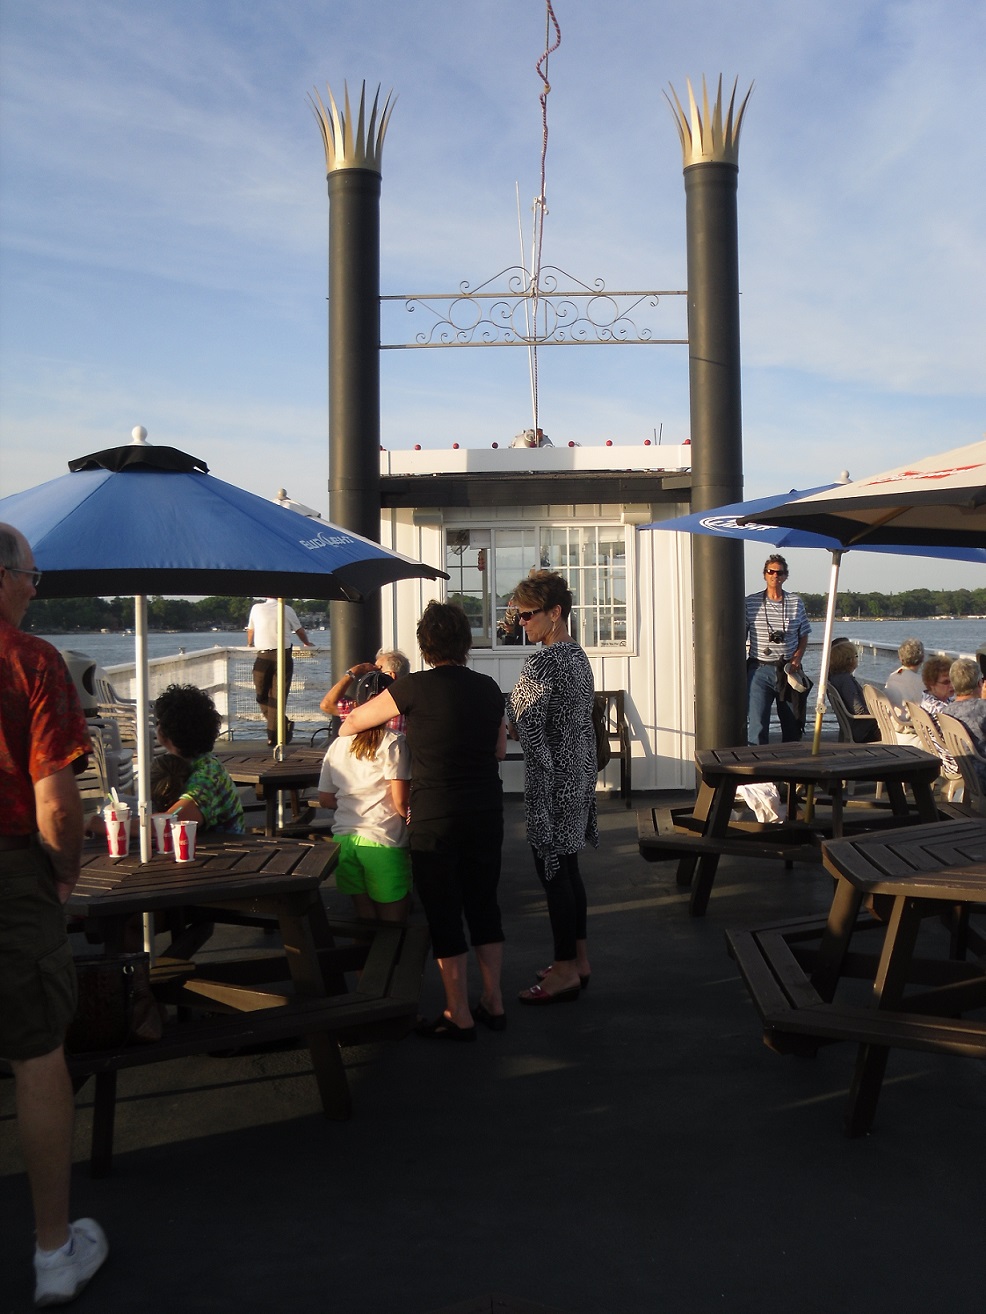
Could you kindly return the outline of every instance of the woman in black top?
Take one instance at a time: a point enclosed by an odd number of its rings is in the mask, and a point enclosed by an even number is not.
[[[409,836],[414,886],[426,914],[446,996],[444,1014],[417,1028],[420,1035],[459,1041],[475,1040],[475,1018],[498,1031],[505,1025],[500,983],[504,939],[497,897],[503,829],[502,791],[498,763],[505,756],[506,736],[502,693],[494,680],[466,667],[472,632],[466,614],[456,605],[430,602],[419,622],[416,633],[422,656],[431,669],[407,675],[361,707],[351,711],[338,732],[345,737],[380,724],[399,714],[406,716],[406,735],[411,757]],[[463,927],[464,918],[479,966],[483,986],[478,1003],[470,1007],[468,996],[468,947]]]

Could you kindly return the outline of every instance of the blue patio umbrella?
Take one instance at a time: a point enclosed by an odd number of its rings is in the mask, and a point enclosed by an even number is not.
[[[149,754],[145,740],[149,707],[146,634],[147,594],[299,596],[358,603],[383,585],[412,577],[447,578],[445,573],[329,523],[311,519],[211,476],[204,461],[169,447],[146,444],[146,431],[137,427],[131,444],[98,452],[69,462],[69,474],[0,500],[0,520],[15,526],[31,543],[42,578],[37,592],[40,597],[72,597],[113,594],[135,595],[137,725],[142,859],[150,857]]]
[[[444,573],[327,522],[319,522],[209,475],[205,462],[169,447],[152,446],[143,440],[71,461],[69,474],[0,500],[0,514],[28,537],[43,575],[39,597],[72,597],[108,594],[254,595],[297,596],[358,602],[383,585],[408,577],[445,578]]]
[[[792,490],[786,493],[725,505],[689,515],[645,524],[640,529],[703,534],[719,537],[761,542],[776,547],[825,549],[831,553],[832,561],[819,675],[816,692],[816,716],[812,750],[818,752],[827,690],[831,639],[834,626],[839,573],[842,555],[848,550],[900,555],[915,555],[986,564],[986,550],[980,547],[952,546],[942,541],[909,543],[902,531],[899,542],[888,538],[880,542],[863,541],[849,545],[837,537],[802,527],[794,520],[785,527],[770,524],[771,513],[783,506],[786,510],[803,499],[816,497],[850,485],[842,481],[802,491]]]

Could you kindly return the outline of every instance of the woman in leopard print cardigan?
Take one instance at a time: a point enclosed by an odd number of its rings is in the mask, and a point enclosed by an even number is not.
[[[594,733],[591,718],[594,684],[588,659],[567,628],[573,597],[564,578],[554,571],[535,571],[518,585],[513,596],[528,642],[542,645],[529,656],[507,704],[508,724],[524,749],[527,832],[538,876],[545,892],[554,943],[553,963],[537,972],[538,982],[518,996],[523,1004],[541,1004],[574,1001],[589,982],[590,968],[587,950],[587,898],[577,860],[587,841],[597,845],[595,793],[597,771]]]

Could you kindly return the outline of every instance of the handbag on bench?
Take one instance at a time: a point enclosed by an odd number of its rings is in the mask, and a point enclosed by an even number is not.
[[[116,1048],[129,1043],[153,1043],[163,1035],[163,1013],[150,988],[150,962],[148,953],[122,953],[79,957],[74,960],[78,987],[78,1002],[75,1016],[66,1033],[65,1044],[68,1051],[74,1053]]]

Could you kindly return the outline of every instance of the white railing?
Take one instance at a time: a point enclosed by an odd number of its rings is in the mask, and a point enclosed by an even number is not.
[[[215,647],[149,660],[149,695],[152,700],[171,683],[194,684],[211,695],[223,719],[224,729],[237,738],[261,737],[264,732],[264,718],[256,702],[252,673],[256,652],[249,647]],[[326,648],[300,648],[293,649],[294,669],[288,704],[288,716],[309,732],[329,721],[319,709],[319,703],[332,684],[330,650]],[[129,700],[135,696],[135,665],[128,663],[106,668],[106,673],[118,695]]]

